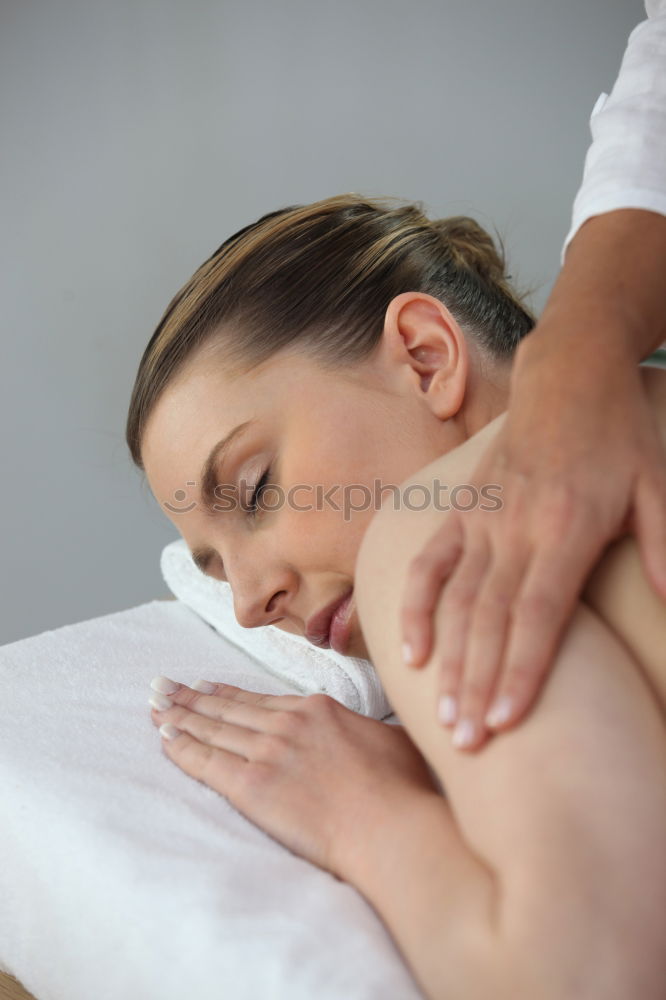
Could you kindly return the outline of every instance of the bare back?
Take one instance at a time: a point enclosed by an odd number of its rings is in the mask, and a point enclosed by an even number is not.
[[[629,648],[642,671],[666,718],[666,604],[657,594],[645,575],[635,537],[627,535],[608,546],[588,580],[581,597]],[[503,413],[444,459],[455,458],[456,475],[463,481],[470,475],[483,453],[506,419]],[[640,371],[650,407],[655,417],[666,454],[666,371],[655,367],[641,366]],[[443,459],[439,459],[419,471],[412,479],[416,480],[423,474],[435,473]]]
[[[584,599],[629,647],[660,704],[666,719],[666,604],[658,596],[644,574],[637,544],[633,537],[627,536],[611,544],[588,580],[583,595]],[[640,371],[666,452],[666,371],[642,366]]]
[[[376,514],[364,536],[356,566],[357,607],[367,645],[391,704],[445,790],[450,822],[444,879],[447,892],[438,895],[436,946],[442,987],[456,982],[456,966],[468,945],[476,955],[480,941],[494,941],[485,913],[502,913],[501,924],[523,969],[526,955],[533,955],[522,995],[561,998],[574,980],[586,982],[575,995],[589,997],[662,996],[666,966],[660,928],[666,897],[662,850],[666,831],[666,724],[666,668],[661,651],[666,647],[666,605],[654,592],[643,574],[633,536],[616,541],[601,557],[574,612],[536,705],[519,726],[491,740],[478,755],[461,755],[436,719],[439,668],[446,643],[440,605],[435,612],[434,650],[421,671],[406,671],[400,653],[399,612],[408,566],[447,515],[431,508],[394,510],[387,505]],[[401,485],[466,482],[506,417],[503,413],[462,445],[419,470]],[[666,445],[665,372],[640,370]],[[463,930],[481,927],[480,938]],[[486,995],[493,995],[491,975]]]

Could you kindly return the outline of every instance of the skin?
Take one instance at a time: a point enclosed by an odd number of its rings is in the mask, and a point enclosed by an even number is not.
[[[662,999],[664,970],[662,931],[666,884],[662,878],[666,812],[663,778],[666,756],[665,726],[650,685],[666,696],[663,680],[664,615],[639,572],[627,538],[597,568],[595,611],[579,606],[536,711],[515,731],[492,741],[482,755],[460,755],[449,744],[431,709],[437,662],[448,637],[437,627],[438,644],[430,664],[416,675],[400,664],[397,609],[407,561],[432,530],[437,510],[394,512],[384,506],[365,533],[356,566],[357,605],[374,664],[406,731],[357,715],[326,696],[277,697],[218,684],[185,686],[162,678],[156,686],[171,697],[152,714],[171,762],[226,797],[234,807],[294,852],[355,885],[384,920],[427,997],[559,1000],[564,996],[625,1000],[629,995]],[[425,482],[438,473],[445,481],[465,481],[482,448],[504,419],[504,413],[461,446],[415,473],[411,480]],[[624,644],[613,633],[614,607],[627,613],[620,629]],[[447,792],[444,800],[423,765],[427,760]],[[640,661],[642,639],[655,662]]]
[[[279,511],[260,510],[254,518],[239,508],[210,517],[200,501],[198,475],[211,446],[238,424],[253,417],[258,422],[217,471],[219,484],[246,482],[251,490],[270,464],[270,482],[286,490],[300,483],[329,489],[337,484],[399,484],[416,469],[462,443],[506,408],[510,370],[481,358],[443,303],[424,293],[410,292],[396,296],[387,309],[383,337],[371,358],[347,371],[330,373],[302,355],[282,353],[245,375],[230,371],[208,351],[202,352],[160,398],[148,422],[142,444],[142,457],[151,491],[192,550],[209,545],[216,553],[205,572],[231,584],[236,618],[245,628],[270,624],[302,635],[311,616],[353,585],[355,561],[361,540],[377,506],[353,512],[349,520],[329,505],[306,512],[286,503]],[[356,611],[347,655],[369,658]],[[184,501],[174,502],[189,481],[197,484]],[[312,501],[315,492],[296,494],[299,506]]]
[[[373,660],[407,730],[360,716],[324,695],[275,697],[211,682],[205,693],[162,677],[159,688],[170,697],[153,712],[167,754],[178,767],[215,790],[289,849],[357,886],[386,922],[428,997],[521,996],[558,1000],[582,978],[589,998],[661,997],[663,970],[660,924],[666,888],[655,876],[663,859],[666,801],[660,794],[666,751],[662,716],[628,651],[590,610],[578,609],[538,711],[508,739],[492,740],[486,754],[463,757],[443,742],[429,710],[442,643],[421,675],[407,674],[397,655],[398,587],[416,543],[423,542],[437,512],[393,514],[387,509],[359,512],[349,524],[332,511],[260,513],[251,528],[240,511],[211,518],[196,506],[177,523],[190,545],[210,544],[217,552],[209,570],[220,577],[224,560],[242,625],[268,624],[300,632],[310,614],[355,581],[361,618]],[[187,480],[193,480],[209,447],[239,421],[260,414],[259,439],[247,440],[221,481],[246,473],[254,482],[277,450],[277,480],[283,487],[325,476],[324,483],[371,482],[373,474],[400,484],[434,454],[436,468],[468,472],[472,467],[444,463],[473,455],[506,418],[495,414],[501,378],[471,351],[442,304],[419,293],[405,293],[388,306],[382,343],[363,382],[357,370],[349,376],[327,374],[305,359],[275,358],[243,383],[208,356],[200,358],[155,411],[144,440],[146,473],[159,502],[171,499]],[[369,654],[357,629],[350,652]],[[645,624],[635,612],[629,620],[643,632]],[[586,948],[605,959],[589,964]],[[637,587],[619,593],[623,606]]]
[[[232,374],[204,352],[160,401],[144,436],[144,462],[156,496],[192,548],[208,543],[219,552],[208,572],[231,583],[239,622],[249,625],[270,623],[303,634],[307,618],[352,585],[354,556],[374,508],[356,512],[348,523],[334,510],[265,512],[254,522],[236,513],[210,522],[199,505],[172,503],[176,491],[196,480],[201,459],[211,444],[235,423],[254,415],[258,399],[263,431],[246,442],[254,448],[252,469],[242,466],[245,478],[257,480],[282,439],[277,482],[283,488],[302,483],[400,483],[415,466],[456,447],[508,406],[507,420],[467,482],[500,484],[503,507],[490,515],[478,508],[446,518],[410,567],[402,609],[403,634],[416,652],[413,665],[422,665],[432,645],[431,617],[443,591],[449,645],[442,661],[438,701],[447,696],[449,714],[440,721],[456,725],[454,745],[465,750],[478,750],[491,732],[508,728],[527,715],[545,678],[585,580],[607,543],[628,530],[636,536],[646,573],[658,595],[666,598],[666,460],[636,367],[666,336],[661,275],[666,267],[666,219],[650,211],[620,210],[589,220],[572,241],[563,270],[537,328],[521,343],[513,366],[493,364],[475,350],[441,302],[416,292],[397,297],[387,310],[385,335],[371,360],[335,377],[288,351],[248,375]],[[350,654],[367,656],[356,615]],[[340,444],[334,428],[364,428]],[[307,543],[315,515],[319,544],[315,553]],[[258,588],[260,584],[274,589],[275,601]]]
[[[607,544],[628,530],[637,540],[644,570],[657,596],[666,599],[666,455],[636,366],[666,339],[666,305],[663,276],[666,271],[666,217],[652,211],[623,209],[593,217],[582,226],[568,248],[565,263],[537,326],[519,347],[512,373],[507,419],[470,476],[471,483],[493,482],[502,485],[503,510],[490,517],[478,509],[446,518],[414,560],[407,575],[401,612],[403,640],[412,652],[411,665],[423,665],[432,649],[432,615],[441,598],[446,608],[444,625],[449,641],[441,666],[440,693],[448,710],[446,724],[456,723],[456,746],[473,751],[483,745],[487,730],[506,730],[526,716],[542,686],[584,583]]]

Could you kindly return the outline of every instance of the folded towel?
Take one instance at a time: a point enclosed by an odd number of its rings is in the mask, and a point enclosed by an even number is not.
[[[0,733],[0,970],[12,972],[36,997],[57,1000],[173,1000],[189,995],[196,1000],[374,1000],[380,996],[417,1000],[421,995],[377,913],[354,888],[296,855],[243,816],[225,798],[183,772],[166,757],[149,711],[150,679],[161,673],[189,684],[201,676],[271,694],[293,693],[293,686],[271,675],[179,601],[157,601],[48,632],[0,647],[0,689],[4,698]]]
[[[214,579],[200,571],[193,561],[188,546],[182,538],[165,546],[161,556],[161,570],[165,581],[172,593],[222,635],[255,659],[269,672],[291,683],[302,694],[326,693],[356,712],[382,720],[393,713],[376,672],[369,660],[343,656],[334,651],[318,648],[304,637],[286,632],[273,625],[251,628],[242,627],[235,618],[231,588],[227,582]]]

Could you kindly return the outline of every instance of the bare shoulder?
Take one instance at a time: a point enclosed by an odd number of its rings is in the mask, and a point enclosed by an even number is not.
[[[486,449],[499,432],[506,418],[506,411],[492,420],[466,441],[451,451],[439,456],[427,465],[420,468],[403,483],[403,487],[413,483],[426,484],[432,482],[433,477],[447,477],[451,481],[446,485],[462,484],[471,474]],[[641,365],[639,371],[646,393],[649,406],[655,415],[663,441],[666,447],[666,370],[655,366]]]
[[[522,954],[535,955],[535,982],[546,958],[550,968],[578,974],[581,968],[568,966],[559,944],[575,935],[597,953],[621,959],[620,941],[642,968],[654,970],[664,942],[656,934],[648,941],[645,928],[654,928],[666,903],[666,879],[660,877],[666,828],[666,730],[653,694],[623,644],[590,606],[579,603],[534,710],[519,726],[491,740],[479,754],[465,755],[452,748],[450,736],[436,719],[439,670],[448,642],[441,601],[435,612],[433,653],[420,671],[407,671],[400,655],[400,610],[409,562],[442,521],[436,509],[385,508],[372,520],[360,547],[355,580],[359,617],[368,648],[388,698],[445,790],[462,837],[474,854],[496,875],[503,892],[503,926]],[[468,474],[476,460],[467,443],[448,455],[447,480]],[[602,995],[629,996],[633,991],[618,992],[617,984]],[[584,965],[598,976],[597,963]],[[426,481],[423,468],[413,481]]]
[[[435,479],[445,483],[451,490],[455,485],[464,485],[472,474],[482,455],[499,432],[506,418],[506,410],[492,420],[460,445],[436,458],[428,464],[420,468],[402,483],[403,488],[412,484],[431,485]]]
[[[648,580],[636,540],[633,536],[627,535],[610,544],[586,582],[583,598],[625,644],[631,652],[660,705],[664,718],[666,718],[666,660],[662,654],[666,644],[666,603],[657,593]],[[655,367],[641,366],[640,370],[650,407],[655,416],[662,440],[666,448],[666,370]]]

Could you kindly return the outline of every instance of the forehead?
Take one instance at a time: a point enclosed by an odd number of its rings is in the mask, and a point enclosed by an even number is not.
[[[168,485],[169,470],[186,471],[188,475],[196,474],[213,444],[239,423],[259,414],[262,408],[270,405],[271,397],[270,388],[262,385],[261,373],[231,377],[221,366],[198,364],[189,367],[166,388],[157,401],[144,429],[141,452],[146,476],[152,488]]]
[[[153,492],[169,493],[175,488],[173,479],[184,476],[195,478],[213,446],[239,424],[249,420],[272,422],[300,405],[311,405],[306,398],[321,379],[327,377],[313,362],[303,357],[290,356],[283,353],[267,360],[246,374],[231,373],[217,360],[199,359],[189,365],[160,396],[147,422],[143,436],[141,453],[146,476]]]

